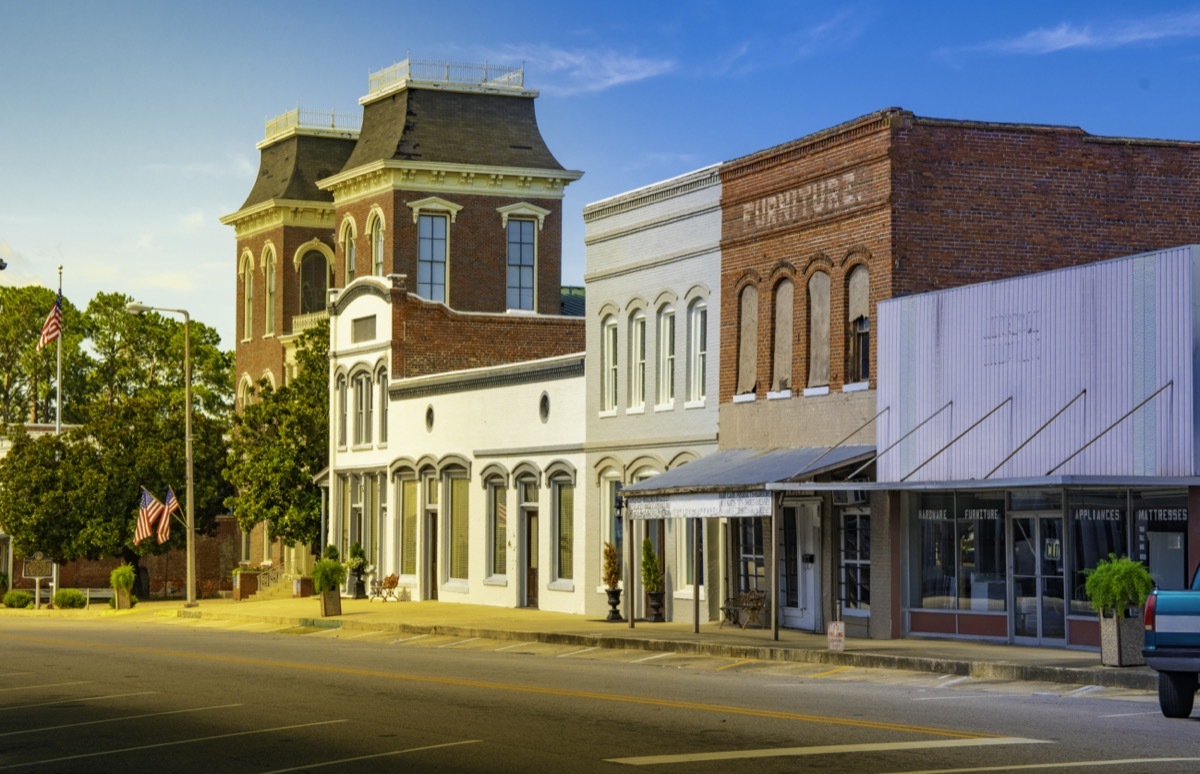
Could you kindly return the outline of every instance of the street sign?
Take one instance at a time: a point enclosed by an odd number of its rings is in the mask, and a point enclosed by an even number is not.
[[[53,571],[54,561],[47,559],[43,559],[41,552],[36,552],[34,557],[25,559],[23,566],[23,577],[27,579],[33,579],[48,578],[53,576]]]
[[[844,622],[840,621],[833,621],[828,624],[827,631],[828,650],[842,652],[845,648],[845,631]]]

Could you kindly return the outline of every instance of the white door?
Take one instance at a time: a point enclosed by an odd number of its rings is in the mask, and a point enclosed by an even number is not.
[[[819,525],[820,501],[788,503],[782,508],[780,533],[778,542],[780,575],[778,582],[778,601],[782,616],[782,626],[816,632],[821,624],[819,605],[819,550],[820,542]]]

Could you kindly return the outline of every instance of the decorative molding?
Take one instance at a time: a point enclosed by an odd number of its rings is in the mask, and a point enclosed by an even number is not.
[[[717,201],[704,207],[679,213],[675,213],[668,217],[653,217],[643,221],[623,227],[600,233],[586,236],[584,242],[586,246],[598,244],[660,228],[665,226],[672,225],[707,215],[715,215],[714,231],[719,237],[720,229],[719,217],[722,210],[721,202]]]
[[[407,206],[412,209],[413,222],[417,223],[423,210],[433,213],[448,214],[451,224],[455,222],[458,213],[464,207],[436,196],[431,196],[416,201],[408,202]]]
[[[539,231],[543,230],[545,217],[551,213],[551,211],[526,202],[521,202],[504,206],[497,208],[497,210],[501,215],[502,225],[502,229],[506,228],[510,216],[536,218]]]
[[[476,370],[451,374],[444,374],[389,383],[388,391],[389,399],[416,398],[465,392],[474,390],[583,377],[585,372],[583,354],[569,356],[567,363],[559,359],[541,362],[525,362],[513,367],[481,374]]]
[[[632,210],[706,188],[720,185],[721,181],[720,175],[721,165],[718,164],[672,179],[596,202],[584,208],[583,215],[585,223]]]
[[[318,188],[332,192],[336,203],[340,205],[365,197],[401,190],[420,191],[453,195],[471,194],[525,198],[532,194],[545,199],[562,199],[566,185],[582,177],[583,171],[538,169],[432,162],[418,162],[389,159],[370,163],[317,181]]]
[[[219,218],[222,224],[234,226],[237,239],[242,239],[269,229],[294,226],[332,229],[335,221],[334,214],[334,205],[330,203],[292,200],[282,200],[272,199]]]
[[[328,262],[327,271],[331,270],[335,260],[335,253],[331,248],[319,239],[312,239],[299,246],[295,252],[293,258],[293,264],[295,269],[299,271],[301,267],[301,262],[305,254],[314,250],[322,254]]]
[[[364,276],[355,281],[349,286],[340,292],[329,304],[330,316],[340,315],[355,300],[364,296],[372,296],[390,303],[391,296],[391,288],[381,284],[381,278],[370,276]]]

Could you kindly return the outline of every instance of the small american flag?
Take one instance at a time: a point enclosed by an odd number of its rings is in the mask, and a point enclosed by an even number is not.
[[[141,503],[137,525],[135,530],[134,543],[139,543],[150,536],[156,522],[164,511],[165,506],[153,495],[142,486]]]
[[[168,486],[164,509],[158,524],[157,537],[159,544],[166,542],[170,536],[170,518],[173,513],[180,511],[180,504],[172,488]]]
[[[39,351],[48,344],[59,338],[62,327],[62,297],[60,289],[53,308],[49,314],[42,328],[37,350]]]

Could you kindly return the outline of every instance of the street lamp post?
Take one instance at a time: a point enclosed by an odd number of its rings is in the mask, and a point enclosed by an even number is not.
[[[194,487],[192,437],[192,384],[190,360],[190,316],[186,310],[157,307],[131,302],[126,306],[128,313],[137,314],[152,311],[177,313],[183,315],[185,338],[185,453],[186,475],[186,592],[186,607],[197,607],[195,573],[196,567],[194,513]]]

